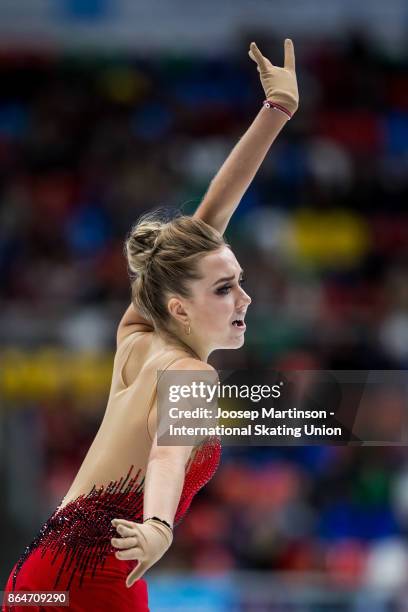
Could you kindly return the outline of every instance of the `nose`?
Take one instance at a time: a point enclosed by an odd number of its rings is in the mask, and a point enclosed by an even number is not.
[[[252,300],[251,297],[241,288],[240,304],[243,304],[247,306],[247,307],[251,304]]]

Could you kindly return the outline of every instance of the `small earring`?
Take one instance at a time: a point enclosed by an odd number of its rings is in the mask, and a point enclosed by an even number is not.
[[[185,331],[186,335],[190,335],[191,333],[191,328],[190,324],[187,325],[189,326],[185,328]]]

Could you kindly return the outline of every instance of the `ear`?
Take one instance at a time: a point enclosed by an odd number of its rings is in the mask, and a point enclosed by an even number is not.
[[[185,307],[185,301],[177,297],[173,296],[169,300],[167,305],[169,313],[175,320],[184,325],[189,324],[189,316],[187,311]]]

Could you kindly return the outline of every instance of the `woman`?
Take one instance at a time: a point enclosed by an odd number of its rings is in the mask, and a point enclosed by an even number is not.
[[[239,348],[244,344],[244,317],[251,300],[242,288],[242,271],[233,253],[222,237],[228,222],[274,140],[286,122],[297,109],[298,100],[293,43],[286,38],[284,68],[274,67],[252,42],[249,55],[257,64],[266,97],[263,107],[213,180],[202,202],[192,217],[181,215],[165,222],[158,214],[144,215],[132,229],[126,241],[127,264],[135,277],[132,284],[132,302],[119,324],[111,388],[107,408],[99,430],[67,494],[11,571],[6,591],[37,591],[68,590],[71,610],[148,610],[146,582],[141,577],[168,550],[173,538],[173,526],[181,520],[196,492],[211,478],[217,467],[220,455],[219,439],[211,438],[196,446],[158,446],[156,434],[156,400],[157,372],[166,370],[193,371],[199,375],[215,371],[206,361],[213,350]],[[2,609],[20,609],[18,605]]]

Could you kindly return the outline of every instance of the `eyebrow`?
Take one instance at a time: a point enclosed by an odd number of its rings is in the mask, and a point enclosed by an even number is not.
[[[217,280],[212,286],[214,286],[219,283],[222,282],[230,281],[234,279],[235,277],[235,275],[232,275],[228,277],[223,277]],[[240,271],[240,276],[243,275],[244,272],[242,268]]]

